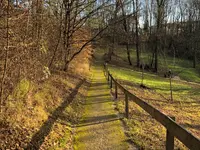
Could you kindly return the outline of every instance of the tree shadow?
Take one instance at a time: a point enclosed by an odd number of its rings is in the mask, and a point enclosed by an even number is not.
[[[88,102],[82,105],[91,105],[95,104],[108,103],[113,101],[107,100],[93,100],[92,102]]]
[[[111,119],[115,119],[119,117],[115,114],[110,114],[112,115],[97,116],[93,117],[85,117],[84,120],[83,120],[79,123],[88,123],[93,122],[106,120]]]
[[[124,85],[134,87],[140,88],[140,84],[136,83],[134,83],[130,81],[119,79],[118,78],[118,82],[122,83]]]
[[[190,103],[200,104],[200,101],[176,101],[176,100],[172,102],[161,94],[155,91],[156,90],[169,91],[169,89],[159,88],[151,88],[153,89],[148,89],[148,91],[150,91],[155,92],[155,93],[160,95],[163,99],[163,100],[160,99],[146,98],[143,97],[142,99],[149,101],[155,102],[159,102],[168,104],[172,103],[170,104],[192,104]],[[129,86],[138,88],[142,88],[138,85],[140,84],[131,83],[127,81],[122,80],[118,80],[122,83],[124,84],[122,85]],[[195,90],[191,90],[189,91],[191,95],[198,95],[199,92],[200,94],[199,89],[193,89]],[[187,91],[189,89],[187,88],[180,88],[178,89],[173,89],[173,92],[183,91]],[[180,94],[177,94],[173,93],[173,95],[180,95]],[[192,91],[196,91],[196,93],[192,93]],[[185,95],[183,94],[181,92],[181,96],[182,95]],[[112,94],[114,94],[113,92]],[[188,93],[187,95],[189,95]],[[195,106],[197,106],[196,104]]]
[[[176,100],[172,102],[170,101],[157,99],[147,98],[141,98],[150,102],[156,102],[170,104],[186,105],[188,105],[184,107],[193,107],[194,106],[194,107],[197,106],[195,107],[200,106],[199,103],[200,105],[200,101],[176,101]],[[196,104],[196,105],[189,106],[188,104]],[[181,106],[183,107],[185,106]]]
[[[94,125],[104,123],[115,121],[124,119],[122,118],[124,117],[118,117],[118,115],[116,114],[112,114],[110,115],[99,116],[91,117],[87,117],[83,119],[85,120],[83,120],[78,124],[74,126],[76,127],[80,127]]]
[[[153,102],[158,102],[170,104],[170,101],[167,101],[158,99],[146,98],[142,98],[142,99]],[[174,103],[174,102],[173,101],[173,103]]]
[[[200,89],[198,88],[199,89],[195,89],[189,92],[189,94],[197,96],[198,95],[200,95]]]
[[[78,84],[65,100],[60,106],[55,109],[55,110],[48,118],[41,127],[39,131],[34,134],[30,142],[26,148],[24,149],[29,150],[35,150],[39,149],[43,142],[44,142],[45,138],[50,132],[52,127],[55,122],[59,117],[59,114],[63,112],[67,106],[71,103],[78,92],[79,89],[84,82],[86,82],[85,78],[84,80],[81,80]]]
[[[91,87],[90,90],[91,91],[95,92],[96,90],[96,92],[101,91],[108,90],[110,88],[108,87]]]
[[[96,87],[101,86],[107,85],[107,83],[97,82],[93,83],[92,82],[92,87],[98,88]]]
[[[90,91],[97,91],[108,90],[110,88],[106,86],[101,86],[97,87],[99,86],[93,86],[93,84],[90,88]]]
[[[200,124],[196,125],[198,124],[194,124],[184,123],[179,125],[182,125],[180,126],[187,127],[195,129],[199,129],[198,130],[200,129]]]
[[[111,96],[108,94],[101,94],[97,95],[87,96],[89,98],[97,98]]]

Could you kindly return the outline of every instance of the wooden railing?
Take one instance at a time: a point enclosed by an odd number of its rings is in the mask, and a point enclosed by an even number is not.
[[[190,133],[190,132],[183,128],[175,122],[175,118],[173,117],[169,117],[164,114],[155,108],[133,94],[131,93],[122,86],[110,73],[106,64],[104,64],[104,72],[110,86],[110,88],[112,88],[114,83],[115,87],[115,97],[117,100],[118,94],[118,89],[119,89],[124,93],[125,97],[125,114],[128,119],[129,117],[129,99],[133,101],[160,123],[165,127],[167,131],[166,142],[166,150],[173,150],[174,148],[174,137],[175,137],[179,140],[186,146],[190,149],[193,150],[200,150],[200,139],[199,139]]]

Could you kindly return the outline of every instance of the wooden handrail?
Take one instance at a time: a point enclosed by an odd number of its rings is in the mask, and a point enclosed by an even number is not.
[[[174,136],[175,137],[179,140],[186,146],[190,149],[195,150],[200,150],[200,139],[191,134],[190,132],[183,128],[174,121],[174,119],[172,119],[161,112],[143,100],[139,98],[135,95],[130,92],[126,89],[110,74],[106,65],[104,63],[104,67],[105,75],[107,75],[109,80],[110,77],[110,82],[112,82],[116,85],[115,89],[119,88],[120,89],[124,92],[126,99],[126,100],[128,99],[133,101],[160,123],[167,129],[168,137]],[[173,139],[171,138],[166,138],[168,139],[172,142],[167,141],[166,144],[169,144],[165,147],[168,149],[174,149],[171,147],[174,147],[174,141],[170,139]],[[128,115],[128,106],[125,106],[126,114],[127,117]],[[115,97],[117,97],[116,93],[115,92]],[[128,105],[128,102],[125,103]]]

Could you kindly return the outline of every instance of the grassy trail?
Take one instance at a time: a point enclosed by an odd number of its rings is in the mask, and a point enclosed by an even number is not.
[[[92,78],[91,87],[89,88],[88,95],[85,105],[85,113],[82,120],[78,126],[77,124],[74,149],[81,150],[118,150],[122,150],[135,149],[127,142],[128,140],[124,133],[124,129],[117,112],[114,109],[114,103],[111,99],[110,91],[106,80],[103,73],[102,68],[98,64],[92,67]]]

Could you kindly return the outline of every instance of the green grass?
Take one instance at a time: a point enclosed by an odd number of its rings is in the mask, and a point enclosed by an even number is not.
[[[160,76],[149,73],[144,73],[144,79],[143,84],[150,88],[155,90],[158,92],[162,93],[166,93],[166,94],[170,92],[170,86],[169,79],[161,77]],[[117,67],[112,65],[109,65],[109,69],[114,77],[118,79],[137,84],[141,84],[142,74],[141,72],[136,71],[128,69],[122,68]],[[182,93],[187,93],[192,92],[195,90],[196,92],[196,89],[192,88],[192,85],[186,84],[183,82],[173,80],[172,83],[174,93],[175,92]]]
[[[169,79],[150,72],[144,72],[144,84],[151,89],[143,89],[139,87],[141,83],[142,74],[139,69],[132,67],[128,67],[127,63],[117,58],[113,57],[111,64],[107,64],[112,75],[128,90],[144,100],[157,109],[169,116],[175,116],[176,122],[191,132],[196,136],[199,137],[200,133],[200,121],[199,119],[200,115],[199,111],[200,107],[200,85],[195,83],[186,82],[186,81],[199,82],[200,80],[198,70],[191,68],[192,65],[190,61],[182,59],[177,59],[177,63],[175,67],[173,65],[173,59],[169,57],[167,59],[168,68],[172,68],[182,80],[177,80],[173,79],[172,82],[173,96],[174,102],[172,103],[169,102],[170,98],[170,86]],[[129,102],[130,119],[125,121],[128,128],[128,133],[134,143],[135,143],[140,147],[146,149],[165,149],[166,129],[160,124],[137,105],[133,101]],[[124,96],[120,94],[118,104],[118,108],[121,113],[124,113]],[[188,149],[176,139],[175,144],[175,149]],[[120,49],[116,53],[124,59],[126,59],[126,53]],[[135,54],[132,54],[132,60],[135,60]],[[159,65],[160,69],[164,65],[160,63]],[[101,50],[100,54],[104,53]],[[148,59],[147,55],[145,59]],[[120,66],[119,68],[118,63]]]
[[[174,62],[174,58],[169,56],[167,56],[159,55],[159,60],[158,64],[159,68],[159,71],[162,75],[170,69],[174,74],[174,75],[178,76],[182,79],[187,81],[196,82],[200,82],[200,73],[198,68],[200,68],[200,65],[197,64],[197,69],[192,68],[192,61],[180,58],[175,58],[175,64]],[[149,52],[143,51],[141,55],[141,62],[148,64],[149,64],[151,55]],[[115,50],[115,54],[116,54],[122,58],[122,59],[127,61],[127,58],[126,49],[121,47],[122,48],[118,48],[116,52]],[[135,49],[131,49],[131,59],[134,64],[136,64],[136,54]],[[101,51],[103,51],[102,49]]]
[[[198,71],[196,70],[198,69],[190,68],[185,68],[178,66],[180,67],[177,66],[174,70],[177,72],[181,72],[177,75],[182,79],[188,81],[196,82],[200,83],[200,76]]]
[[[198,99],[200,98],[200,86],[194,86],[188,83],[177,81],[173,81],[173,93],[174,103],[170,103],[162,97],[164,97],[170,100],[169,79],[163,78],[153,74],[145,73],[145,77],[144,84],[152,89],[150,90],[146,90],[139,88],[138,84],[142,83],[141,82],[141,72],[136,71],[115,66],[109,65],[109,69],[113,76],[117,79],[128,89],[139,97],[144,98],[149,103],[166,114],[170,116],[175,116],[178,123],[183,124],[189,123],[190,124],[195,124],[200,125],[200,121],[199,120],[200,114],[198,110],[200,109],[199,103]],[[165,137],[166,131],[164,127],[152,118],[139,107],[135,103],[131,102],[130,105],[130,115],[132,119],[125,121],[129,129],[129,134],[134,143],[145,149],[164,149],[165,145]],[[199,128],[191,128],[186,125],[185,128],[191,131],[196,135],[199,135]],[[176,148],[186,149],[184,148],[186,147],[176,140]],[[120,101],[118,106],[122,108],[119,109],[123,114],[124,110],[124,102]],[[122,100],[125,98],[120,98],[118,99]],[[190,107],[194,105],[194,108]]]
[[[174,58],[167,56],[164,60],[163,56],[159,56],[159,70],[160,72],[164,72],[163,70],[167,71],[168,69],[172,70],[175,76],[179,76],[182,80],[194,82],[200,82],[200,75],[198,71],[198,69],[191,68],[192,66],[192,62],[188,60],[177,58],[176,57],[175,64],[177,65],[174,65]],[[167,78],[163,78],[163,73],[153,74],[150,72],[145,72],[144,75],[144,79],[143,83],[148,87],[162,94],[167,94],[168,96],[166,97],[169,97],[170,91],[170,86],[169,79]],[[116,78],[130,82],[138,84],[141,84],[142,80],[142,73],[137,69],[139,71],[135,71],[135,69],[126,68],[122,66],[123,67],[118,67],[110,64],[109,68],[112,73]],[[188,99],[187,97],[183,99],[181,95],[182,93],[185,97],[186,94],[191,95],[196,94],[194,95],[199,96],[199,87],[195,87],[195,85],[191,84],[187,84],[186,82],[179,80],[172,80],[172,83],[173,93],[178,100],[179,101],[183,101]],[[125,60],[127,60],[127,57],[125,48],[119,48],[115,51],[115,55],[116,54]],[[140,55],[145,63],[148,63],[149,59],[149,54],[146,52],[142,52],[144,53]],[[136,53],[134,49],[131,49],[131,57],[133,61],[136,60]],[[101,54],[106,52],[106,50],[99,50],[99,54]],[[118,60],[120,64],[126,64],[122,60]]]

